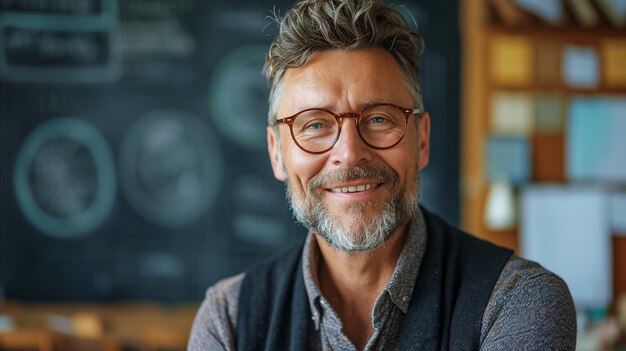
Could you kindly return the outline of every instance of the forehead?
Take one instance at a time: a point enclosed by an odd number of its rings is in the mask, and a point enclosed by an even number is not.
[[[283,91],[278,110],[284,113],[292,113],[305,108],[316,107],[323,107],[331,109],[346,108],[360,108],[369,103],[378,102],[389,102],[404,106],[412,105],[412,98],[401,70],[398,64],[391,54],[381,48],[359,50],[331,50],[313,53],[305,65],[287,70],[283,79]]]

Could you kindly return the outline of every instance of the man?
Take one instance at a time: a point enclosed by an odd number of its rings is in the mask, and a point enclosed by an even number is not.
[[[575,312],[569,291],[563,281],[537,264],[514,256],[511,252],[465,234],[417,205],[420,187],[419,172],[428,164],[430,116],[424,111],[418,82],[419,56],[424,46],[421,38],[394,9],[376,0],[307,0],[296,4],[280,21],[280,30],[268,53],[265,71],[271,85],[269,123],[267,130],[268,149],[275,178],[285,182],[295,217],[311,231],[303,245],[268,263],[211,286],[195,320],[188,350],[395,350],[493,350],[573,350],[575,345]]]

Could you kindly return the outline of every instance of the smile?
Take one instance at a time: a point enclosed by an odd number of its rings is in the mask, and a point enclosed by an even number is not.
[[[362,185],[354,186],[342,187],[328,189],[332,192],[335,193],[352,193],[366,191],[377,187],[379,185],[377,184],[366,184]]]

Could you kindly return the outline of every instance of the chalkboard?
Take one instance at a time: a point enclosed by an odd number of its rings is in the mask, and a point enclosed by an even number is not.
[[[175,302],[201,299],[208,286],[300,241],[306,231],[295,222],[286,204],[283,184],[273,179],[265,144],[268,87],[261,73],[264,54],[277,30],[269,18],[273,11],[286,11],[290,1],[244,1],[212,2],[196,0],[61,0],[33,1],[5,0],[0,3],[0,275],[0,296],[24,300],[147,300]],[[456,2],[406,2],[403,11],[418,23],[427,43],[421,78],[426,106],[432,117],[431,163],[423,176],[423,203],[455,223],[458,217],[458,144],[459,57]]]

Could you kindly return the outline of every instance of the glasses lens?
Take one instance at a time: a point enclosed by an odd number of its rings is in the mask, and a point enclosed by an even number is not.
[[[360,134],[364,141],[374,147],[381,148],[389,147],[397,143],[404,135],[406,128],[407,119],[402,111],[398,107],[390,105],[374,105],[364,110],[358,127]]]
[[[333,115],[323,110],[312,109],[301,113],[295,118],[292,129],[296,143],[302,148],[311,152],[320,152],[332,147],[337,138],[339,128],[336,120]]]

